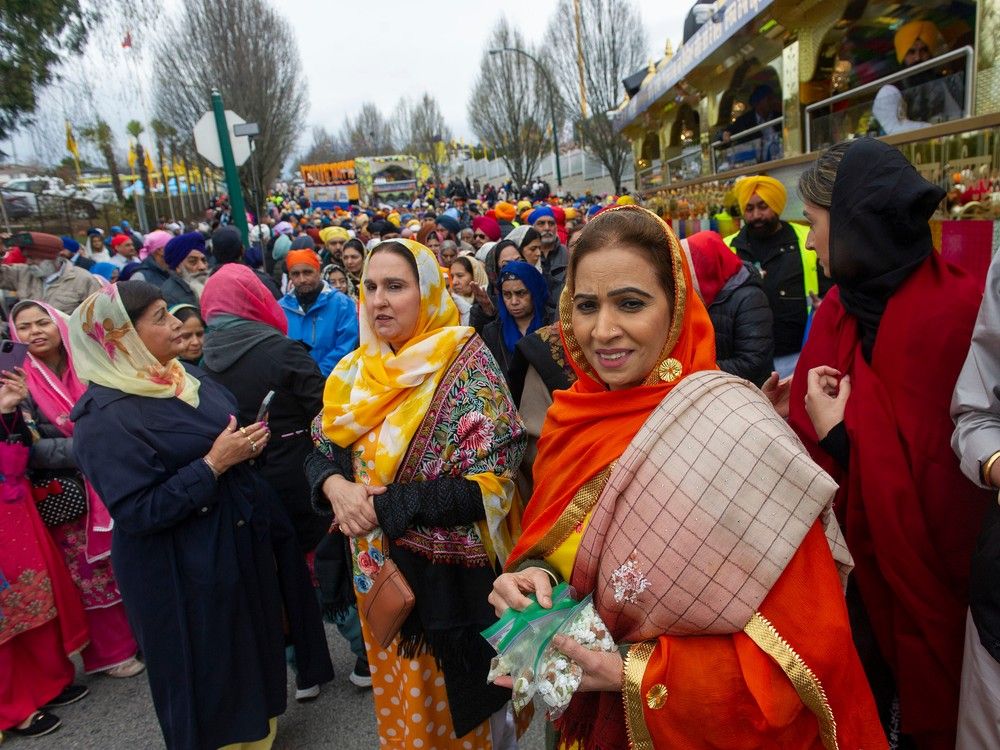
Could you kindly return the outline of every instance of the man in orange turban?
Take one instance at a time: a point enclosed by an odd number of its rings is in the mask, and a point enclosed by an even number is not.
[[[725,242],[747,264],[752,266],[761,276],[761,284],[768,297],[772,313],[776,370],[782,378],[792,374],[804,341],[807,324],[813,309],[813,300],[824,294],[832,285],[827,277],[818,273],[816,254],[805,246],[808,226],[781,221],[781,215],[787,203],[787,191],[780,181],[765,175],[755,175],[739,179],[732,188],[745,223],[740,231],[725,238]]]
[[[317,363],[323,376],[327,377],[342,357],[358,346],[359,330],[356,305],[350,297],[329,287],[322,279],[320,258],[313,249],[304,248],[290,251],[286,257],[288,276],[293,288],[278,301],[288,322],[288,337],[304,342],[309,348],[310,354]]]

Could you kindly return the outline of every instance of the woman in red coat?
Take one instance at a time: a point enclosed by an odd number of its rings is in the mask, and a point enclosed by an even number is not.
[[[928,221],[945,193],[922,178],[897,149],[872,138],[832,146],[799,180],[811,229],[806,245],[815,250],[826,274],[836,283],[816,315],[792,382],[790,421],[816,459],[841,485],[835,503],[856,566],[849,598],[856,641],[886,720],[898,708],[901,733],[911,736],[919,748],[954,748],[971,555],[988,501],[987,494],[964,478],[950,444],[953,427],[949,414],[951,396],[967,351],[982,294],[982,284],[941,259],[933,248]]]

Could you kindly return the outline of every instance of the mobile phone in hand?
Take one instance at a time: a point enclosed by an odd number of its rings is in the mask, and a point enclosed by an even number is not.
[[[4,340],[0,342],[0,372],[5,371],[12,371],[18,368],[22,367],[28,353],[29,345],[24,343],[16,342],[8,340]]]
[[[269,420],[269,409],[272,401],[275,395],[275,391],[270,389],[262,401],[256,417],[255,423],[266,422]]]

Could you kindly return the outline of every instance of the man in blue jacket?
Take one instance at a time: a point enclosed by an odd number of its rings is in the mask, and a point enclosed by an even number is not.
[[[283,296],[279,302],[288,321],[288,337],[305,342],[324,377],[328,376],[343,356],[357,348],[359,341],[359,332],[357,310],[354,302],[346,295],[329,287],[322,279],[320,260],[315,251],[307,249],[289,251],[286,260],[289,279],[294,289]]]

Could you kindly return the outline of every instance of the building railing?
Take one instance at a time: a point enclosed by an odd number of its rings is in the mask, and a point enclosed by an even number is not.
[[[816,111],[872,91],[876,91],[886,85],[892,84],[928,70],[938,68],[944,64],[965,57],[965,74],[963,112],[963,117],[968,117],[972,114],[973,100],[974,51],[970,45],[960,48],[844,92],[832,96],[809,105],[805,109],[805,124],[806,152],[812,152],[812,120]]]
[[[750,137],[759,134],[763,137],[764,131],[777,127],[777,137],[781,140],[781,132],[784,121],[783,115],[732,135],[729,142],[716,141],[710,145],[710,157],[712,173],[718,173],[718,160],[717,153],[719,149],[732,147],[747,144],[752,138]],[[769,158],[758,158],[757,164],[772,160]]]
[[[667,178],[668,183],[680,180],[691,179],[701,176],[703,154],[701,149],[697,147],[693,149],[666,160]]]

